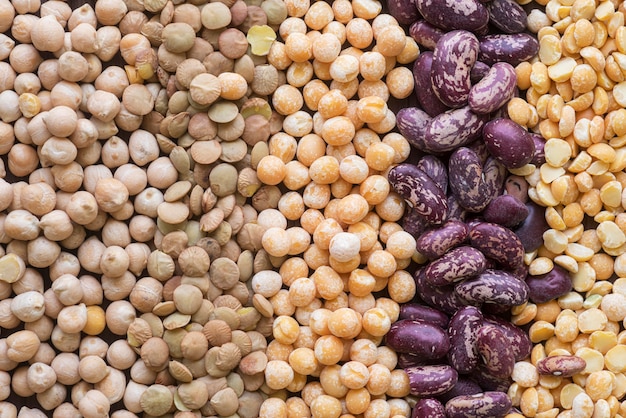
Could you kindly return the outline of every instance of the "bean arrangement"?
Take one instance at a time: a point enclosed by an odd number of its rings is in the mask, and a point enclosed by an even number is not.
[[[624,167],[626,34],[622,2],[589,0],[525,2],[465,0],[460,10],[453,1],[299,0],[150,1],[104,0],[75,5],[59,0],[0,0],[0,314],[0,416],[15,417],[364,417],[626,417],[626,345],[622,323],[626,317],[626,220],[623,216]],[[390,104],[416,93],[418,105],[393,112]]]

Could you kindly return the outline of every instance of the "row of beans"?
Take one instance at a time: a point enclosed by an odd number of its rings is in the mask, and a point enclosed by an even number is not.
[[[624,272],[616,268],[623,253],[623,159],[620,138],[622,67],[611,72],[611,63],[621,61],[624,18],[621,2],[551,1],[533,5],[528,17],[518,2],[463,2],[467,14],[458,14],[440,4],[416,0],[414,8],[402,1],[389,4],[410,28],[411,35],[425,48],[415,62],[414,73],[419,107],[402,109],[398,114],[398,127],[414,147],[427,154],[416,165],[400,164],[388,173],[393,187],[412,204],[404,222],[405,228],[418,236],[417,249],[426,262],[415,274],[421,304],[403,306],[404,318],[393,326],[388,336],[389,344],[401,353],[414,353],[404,357],[414,393],[420,397],[412,416],[608,417],[623,416],[623,366],[614,362],[623,347],[624,295],[619,283]],[[511,321],[525,330],[504,321],[494,323],[493,311],[507,311],[512,307]],[[538,35],[539,42],[522,31],[528,29]],[[508,168],[508,179],[497,169]],[[505,34],[492,35],[494,27]],[[427,351],[435,344],[441,351]],[[485,30],[488,14],[491,30]],[[493,119],[480,119],[487,112]],[[520,113],[518,103],[526,105]]]

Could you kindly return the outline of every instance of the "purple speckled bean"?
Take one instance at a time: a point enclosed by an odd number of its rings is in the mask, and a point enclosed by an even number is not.
[[[470,373],[477,367],[479,359],[476,345],[477,331],[483,326],[483,316],[480,310],[473,306],[468,306],[458,310],[452,317],[449,324],[448,331],[450,339],[450,349],[448,352],[448,361],[459,373],[464,374]]]
[[[520,280],[525,281],[527,277],[529,271],[528,266],[524,263],[523,263],[514,269],[508,270],[511,274]]]
[[[429,305],[442,311],[448,314],[453,314],[460,308],[468,304],[456,294],[453,286],[441,286],[437,287],[431,285],[426,281],[423,268],[420,268],[415,272],[414,277],[418,293],[422,300]]]
[[[504,187],[504,182],[506,178],[507,171],[505,167],[494,158],[488,157],[483,167],[484,180],[487,187],[486,192],[491,196],[490,200],[502,194]]]
[[[549,227],[545,218],[545,208],[538,205],[531,200],[530,200],[525,204],[529,210],[529,214],[521,225],[517,227],[514,231],[524,247],[524,252],[532,252],[539,248],[543,243],[543,234]]]
[[[454,368],[448,365],[427,365],[425,366],[417,366],[405,369],[409,379],[410,389],[411,394],[422,397],[435,396],[451,390],[458,380],[458,373]]]
[[[514,325],[510,322],[500,317],[488,315],[484,314],[484,322],[497,326],[504,334],[508,342],[514,350],[515,361],[520,361],[526,358],[530,355],[533,345],[527,333],[522,329]]]
[[[428,222],[425,218],[412,208],[408,207],[403,217],[401,222],[404,230],[409,233],[415,237],[419,237],[425,232],[426,232],[429,226]]]
[[[469,246],[461,246],[451,250],[438,259],[431,262],[426,266],[425,273],[426,280],[433,286],[446,286],[480,274],[487,268],[487,261],[484,255],[478,250]]]
[[[457,295],[468,304],[477,305],[484,303],[488,303],[499,304],[505,306],[515,306],[525,303],[528,299],[528,287],[525,282],[521,281],[510,273],[502,270],[487,269],[477,277],[468,279],[455,285],[454,290]]]
[[[499,224],[508,228],[512,228],[518,225],[525,220],[528,215],[529,211],[525,204],[512,195],[506,194],[497,197],[490,202],[483,212],[484,219],[488,222]]]
[[[427,49],[432,50],[434,49],[437,42],[445,33],[443,30],[431,24],[425,20],[418,20],[410,25],[409,32],[410,36],[420,45]]]
[[[502,62],[493,64],[489,70],[480,81],[472,86],[468,96],[468,105],[474,112],[488,114],[494,112],[508,102],[513,96],[516,86],[516,77],[515,68],[507,63]]]
[[[432,398],[423,398],[418,400],[414,407],[413,412],[411,418],[446,418],[445,409],[444,405],[436,399]]]
[[[537,166],[540,166],[546,162],[544,149],[546,140],[539,134],[531,133],[531,137],[534,143],[535,147],[535,152],[531,163]]]
[[[399,319],[405,319],[416,320],[433,324],[445,329],[448,325],[449,319],[447,315],[439,310],[432,307],[416,303],[408,303],[400,305]]]
[[[468,105],[460,108],[447,111],[432,118],[428,123],[424,133],[423,143],[425,147],[422,151],[438,154],[448,152],[460,147],[470,144],[481,136],[482,128],[488,119],[488,115],[480,115],[472,112]]]
[[[469,229],[465,223],[457,220],[450,220],[438,228],[426,232],[417,239],[416,247],[419,252],[430,259],[435,259],[440,257],[449,250],[465,242],[469,233]]]
[[[489,65],[492,65],[500,61],[509,63],[515,67],[520,63],[529,60],[538,53],[539,45],[535,37],[525,33],[519,33],[517,34],[494,34],[486,35],[480,38],[480,50],[479,59]]]
[[[524,249],[523,245],[516,234],[511,230],[498,224],[487,222],[482,222],[475,225],[470,229],[469,238],[472,246],[480,250],[486,256],[495,260],[506,269],[513,269],[523,263]]]
[[[505,177],[505,168],[495,160],[493,158],[489,158],[483,167],[479,156],[474,150],[466,147],[461,147],[454,151],[450,157],[449,162],[449,171],[450,187],[452,192],[461,206],[470,212],[480,212],[489,204],[492,199],[500,193]]]
[[[432,66],[433,52],[429,51],[425,51],[418,56],[413,66],[413,74],[415,86],[414,88],[415,94],[421,107],[429,116],[434,117],[450,109],[439,100],[433,89],[430,75]]]
[[[396,121],[399,132],[403,135],[412,146],[419,149],[425,149],[424,137],[427,129],[430,122],[431,118],[426,112],[416,107],[408,107],[399,110],[396,115]]]
[[[534,142],[527,130],[511,120],[503,118],[499,118],[490,121],[485,124],[482,134],[485,143],[491,155],[508,168],[513,169],[522,167],[529,163],[533,158],[535,154],[535,147]]]
[[[448,181],[448,173],[447,168],[443,162],[437,157],[433,155],[426,155],[417,162],[416,166],[421,170],[427,174],[432,180],[440,186],[444,193],[447,193]]]
[[[586,367],[586,361],[582,358],[577,356],[561,355],[555,355],[546,357],[538,361],[536,365],[538,372],[543,375],[550,375],[564,377],[570,377],[583,371]]]
[[[404,163],[396,166],[391,169],[388,174],[388,179],[394,190],[405,199],[409,201],[413,209],[421,215],[429,222],[433,224],[441,224],[446,220],[448,207],[447,206],[447,198],[440,186],[421,170],[412,164]]]
[[[487,370],[494,376],[500,378],[506,378],[511,375],[515,362],[515,358],[513,349],[507,340],[503,332],[497,326],[486,323],[477,331],[476,341],[476,345],[478,352],[482,359]]]
[[[466,146],[476,153],[482,165],[484,165],[491,156],[484,142],[485,141],[474,141],[474,142]]]
[[[447,354],[449,347],[449,343],[448,336],[445,330],[435,325],[420,321],[406,320],[399,320],[392,325],[386,336],[387,345],[399,353],[407,353],[422,357],[424,360],[442,358]]]
[[[463,30],[456,30],[447,33],[440,38],[435,47],[432,60],[431,77],[432,86],[435,93],[444,104],[452,108],[457,108],[466,105],[471,87],[470,72],[477,59],[480,45],[477,38],[473,33]]]
[[[507,392],[511,384],[513,383],[511,377],[504,378],[500,378],[493,376],[485,366],[484,364],[479,364],[477,368],[473,372],[469,377],[478,384],[485,391],[498,391]]]
[[[485,6],[476,0],[445,0],[441,1],[427,0],[417,0],[415,4],[425,20],[438,27],[448,31],[460,29],[471,31],[479,30],[487,26],[489,19],[489,14]]]
[[[448,401],[445,406],[446,414],[447,418],[497,418],[504,417],[508,412],[512,405],[510,398],[503,392],[489,391],[481,394],[462,396],[454,398]]]
[[[415,4],[415,0],[388,0],[386,3],[388,7],[389,13],[392,16],[401,24],[411,24],[421,17],[420,16]]]
[[[526,282],[529,288],[529,296],[530,300],[537,304],[546,302],[557,298],[568,293],[572,290],[572,283],[569,273],[563,268],[557,265],[555,265],[551,271],[543,275],[529,276],[527,277]]]
[[[459,375],[456,385],[449,391],[437,397],[441,402],[445,404],[449,400],[453,398],[458,396],[478,394],[483,392],[483,390],[479,384],[465,376]]]
[[[472,84],[474,84],[480,81],[489,71],[490,70],[490,66],[480,61],[476,61],[470,72],[470,77]]]
[[[467,211],[459,203],[454,194],[450,193],[447,200],[448,202],[448,220],[454,220],[462,222],[466,221],[467,215]]]
[[[490,17],[490,23],[505,33],[513,34],[523,32],[526,28],[527,15],[523,8],[514,0],[491,0],[487,5]]]

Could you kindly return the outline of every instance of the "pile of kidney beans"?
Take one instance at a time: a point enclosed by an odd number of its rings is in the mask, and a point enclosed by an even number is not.
[[[418,293],[415,301],[402,307],[399,321],[394,324],[386,337],[387,343],[399,353],[400,362],[409,375],[412,394],[419,397],[412,417],[499,417],[511,412],[511,402],[506,393],[514,363],[529,356],[532,346],[526,332],[507,321],[511,307],[530,301],[541,303],[569,292],[572,284],[566,272],[558,267],[546,275],[529,277],[523,258],[525,252],[532,252],[542,244],[542,234],[547,228],[543,209],[528,200],[525,179],[507,172],[533,164],[537,166],[545,162],[542,136],[529,132],[506,117],[506,103],[517,94],[515,65],[536,56],[539,42],[526,29],[526,11],[514,0],[388,0],[389,11],[400,23],[406,25],[422,51],[413,68],[418,106],[403,108],[397,114],[398,129],[414,147],[415,163],[405,163],[392,168],[388,177],[392,187],[411,204],[403,220],[403,227],[417,238],[417,250],[428,260],[414,272]]]

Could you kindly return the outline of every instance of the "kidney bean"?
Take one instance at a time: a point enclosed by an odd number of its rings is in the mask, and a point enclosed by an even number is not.
[[[515,34],[492,34],[479,37],[480,47],[479,59],[489,65],[492,65],[500,61],[508,63],[515,67],[520,63],[528,60],[537,54],[539,47],[538,41],[531,35],[524,33],[519,33]]]
[[[445,410],[444,406],[441,402],[436,399],[432,398],[423,398],[418,400],[413,409],[412,418],[446,418]]]
[[[541,275],[527,277],[526,282],[529,288],[529,299],[535,303],[544,303],[553,299],[555,299],[571,291],[572,289],[572,283],[568,272],[563,268],[557,265],[555,265],[551,271],[545,274]]]
[[[473,306],[468,306],[458,310],[451,318],[448,328],[448,334],[450,338],[450,348],[447,356],[449,364],[455,368],[459,373],[464,374],[472,372],[476,367],[479,360],[476,342],[478,330],[483,326],[483,316],[480,310]]]
[[[528,300],[528,287],[525,282],[519,280],[511,274],[502,270],[487,269],[478,276],[456,284],[453,291],[463,300],[470,304],[479,305],[483,303],[489,303],[498,304],[506,306],[515,306],[524,303]]]
[[[468,95],[468,105],[474,112],[488,114],[496,111],[509,101],[513,97],[516,86],[516,75],[514,67],[507,63],[494,63],[488,70],[481,80],[472,86]]]
[[[401,24],[411,24],[421,17],[415,5],[415,0],[388,0],[386,3],[388,7],[389,13],[391,15]]]
[[[482,134],[485,143],[491,155],[508,168],[511,169],[523,167],[533,159],[535,152],[534,142],[526,129],[509,119],[499,118],[490,121],[485,124]],[[505,63],[498,63],[501,65],[511,66]]]
[[[423,143],[425,147],[423,151],[437,154],[452,151],[462,146],[469,144],[480,137],[484,125],[488,119],[488,115],[480,115],[472,112],[468,105],[459,108],[449,110],[432,118],[429,122],[424,133]]]
[[[544,148],[546,140],[539,134],[531,133],[531,137],[535,145],[535,152],[531,163],[538,167],[546,162]]]
[[[513,349],[515,358],[515,361],[520,361],[526,358],[530,355],[533,345],[530,339],[525,331],[500,317],[484,314],[484,322],[494,325],[500,328],[508,342]]]
[[[510,269],[509,271],[513,276],[522,281],[525,281],[528,275],[529,267],[529,266],[524,263],[523,263],[514,269]]]
[[[432,180],[440,186],[444,193],[446,193],[448,188],[448,172],[447,168],[443,162],[437,157],[433,155],[425,155],[417,162],[416,166],[421,170],[427,174]]]
[[[419,252],[429,258],[434,259],[440,257],[449,250],[465,242],[469,233],[469,229],[465,223],[457,220],[450,220],[438,228],[431,229],[420,236],[416,241],[416,247]]]
[[[543,233],[550,228],[549,227],[545,218],[545,208],[541,207],[533,202],[529,201],[525,204],[529,210],[529,214],[523,222],[514,231],[522,244],[525,252],[532,252],[539,248],[543,243]]]
[[[515,362],[515,358],[513,350],[502,331],[497,326],[486,323],[477,331],[476,342],[477,350],[481,357],[487,370],[495,377],[506,378],[511,375]]]
[[[505,392],[489,391],[481,394],[461,396],[452,399],[447,402],[445,406],[446,416],[449,418],[496,418],[505,416],[513,404]]]
[[[465,30],[454,30],[443,35],[436,44],[433,54],[431,71],[430,75],[433,90],[439,99],[446,105],[452,108],[460,107],[466,105],[471,87],[470,72],[477,59],[480,45],[475,35]]]
[[[421,321],[436,325],[442,328],[446,328],[448,325],[449,319],[447,315],[441,311],[435,308],[416,303],[408,303],[402,305],[400,308],[399,319],[407,319]]]
[[[483,217],[487,222],[496,223],[509,228],[517,226],[528,216],[529,210],[525,204],[512,195],[508,194],[495,197],[483,211]]]
[[[426,174],[415,165],[404,163],[396,166],[391,169],[388,174],[388,179],[394,190],[411,203],[413,209],[421,215],[429,222],[435,224],[443,223],[446,219],[447,215],[447,198],[441,187]]]
[[[460,29],[471,31],[479,30],[487,26],[489,19],[489,14],[485,6],[477,0],[445,0],[441,1],[423,0],[417,0],[416,3],[417,8],[425,20],[429,22],[435,26],[448,31]]]
[[[422,357],[425,359],[437,359],[446,355],[449,349],[449,340],[446,331],[435,325],[420,321],[406,320],[399,320],[392,325],[386,336],[387,345],[399,353],[407,353]]]
[[[468,304],[456,294],[454,286],[432,286],[426,281],[423,267],[414,273],[414,277],[417,289],[422,300],[429,305],[442,311],[448,314],[453,314],[460,308]]]
[[[445,33],[443,30],[433,25],[425,20],[418,20],[410,25],[409,32],[410,36],[420,45],[429,50],[433,50],[437,42]]]
[[[460,205],[454,194],[450,193],[447,200],[448,202],[448,220],[455,220],[463,222],[466,220],[468,212]]]
[[[448,365],[428,365],[424,366],[416,366],[405,369],[409,379],[410,389],[411,394],[422,397],[439,395],[448,391],[455,385],[458,379],[458,373],[454,368]]]
[[[434,286],[442,286],[449,285],[475,275],[482,273],[487,267],[487,262],[485,256],[478,250],[469,246],[462,246],[451,250],[438,259],[433,261],[428,264],[425,270],[425,276],[427,281]]]
[[[479,212],[483,210],[495,196],[499,194],[503,184],[505,176],[505,168],[492,158],[488,158],[484,165],[482,163],[478,154],[472,149],[465,147],[460,147],[453,152],[449,160],[449,171],[450,187],[452,192],[461,206],[468,211],[473,212]]]
[[[484,165],[491,156],[484,142],[484,141],[477,140],[467,146],[470,149],[476,153],[482,165]]]
[[[470,73],[470,77],[472,84],[478,83],[490,70],[490,66],[482,62],[477,60],[472,68]]]
[[[502,378],[494,376],[489,371],[484,364],[479,364],[469,377],[474,381],[481,387],[483,391],[496,391],[507,392],[510,386],[514,382],[509,378]]]
[[[416,211],[409,207],[406,210],[401,222],[404,230],[409,233],[415,237],[419,237],[428,230],[429,226],[428,221],[421,215]]]
[[[398,111],[396,115],[396,123],[399,131],[413,147],[421,150],[426,149],[426,145],[424,141],[424,136],[431,118],[426,112],[416,107],[406,107]]]
[[[524,248],[522,243],[516,234],[511,230],[498,224],[487,222],[482,222],[475,225],[470,229],[469,236],[471,245],[477,248],[486,256],[494,260],[507,269],[513,269],[522,264],[524,255]]]
[[[582,358],[577,356],[559,355],[545,357],[538,361],[536,365],[539,374],[566,377],[570,377],[583,371],[586,366],[586,361]]]
[[[415,85],[414,90],[418,101],[421,107],[429,116],[434,117],[450,109],[436,96],[431,79],[431,73],[433,57],[433,52],[429,51],[425,51],[418,56],[413,66],[413,73]]]
[[[527,15],[523,8],[514,0],[493,0],[486,4],[490,18],[490,23],[505,33],[513,34],[522,32],[526,29]]]

